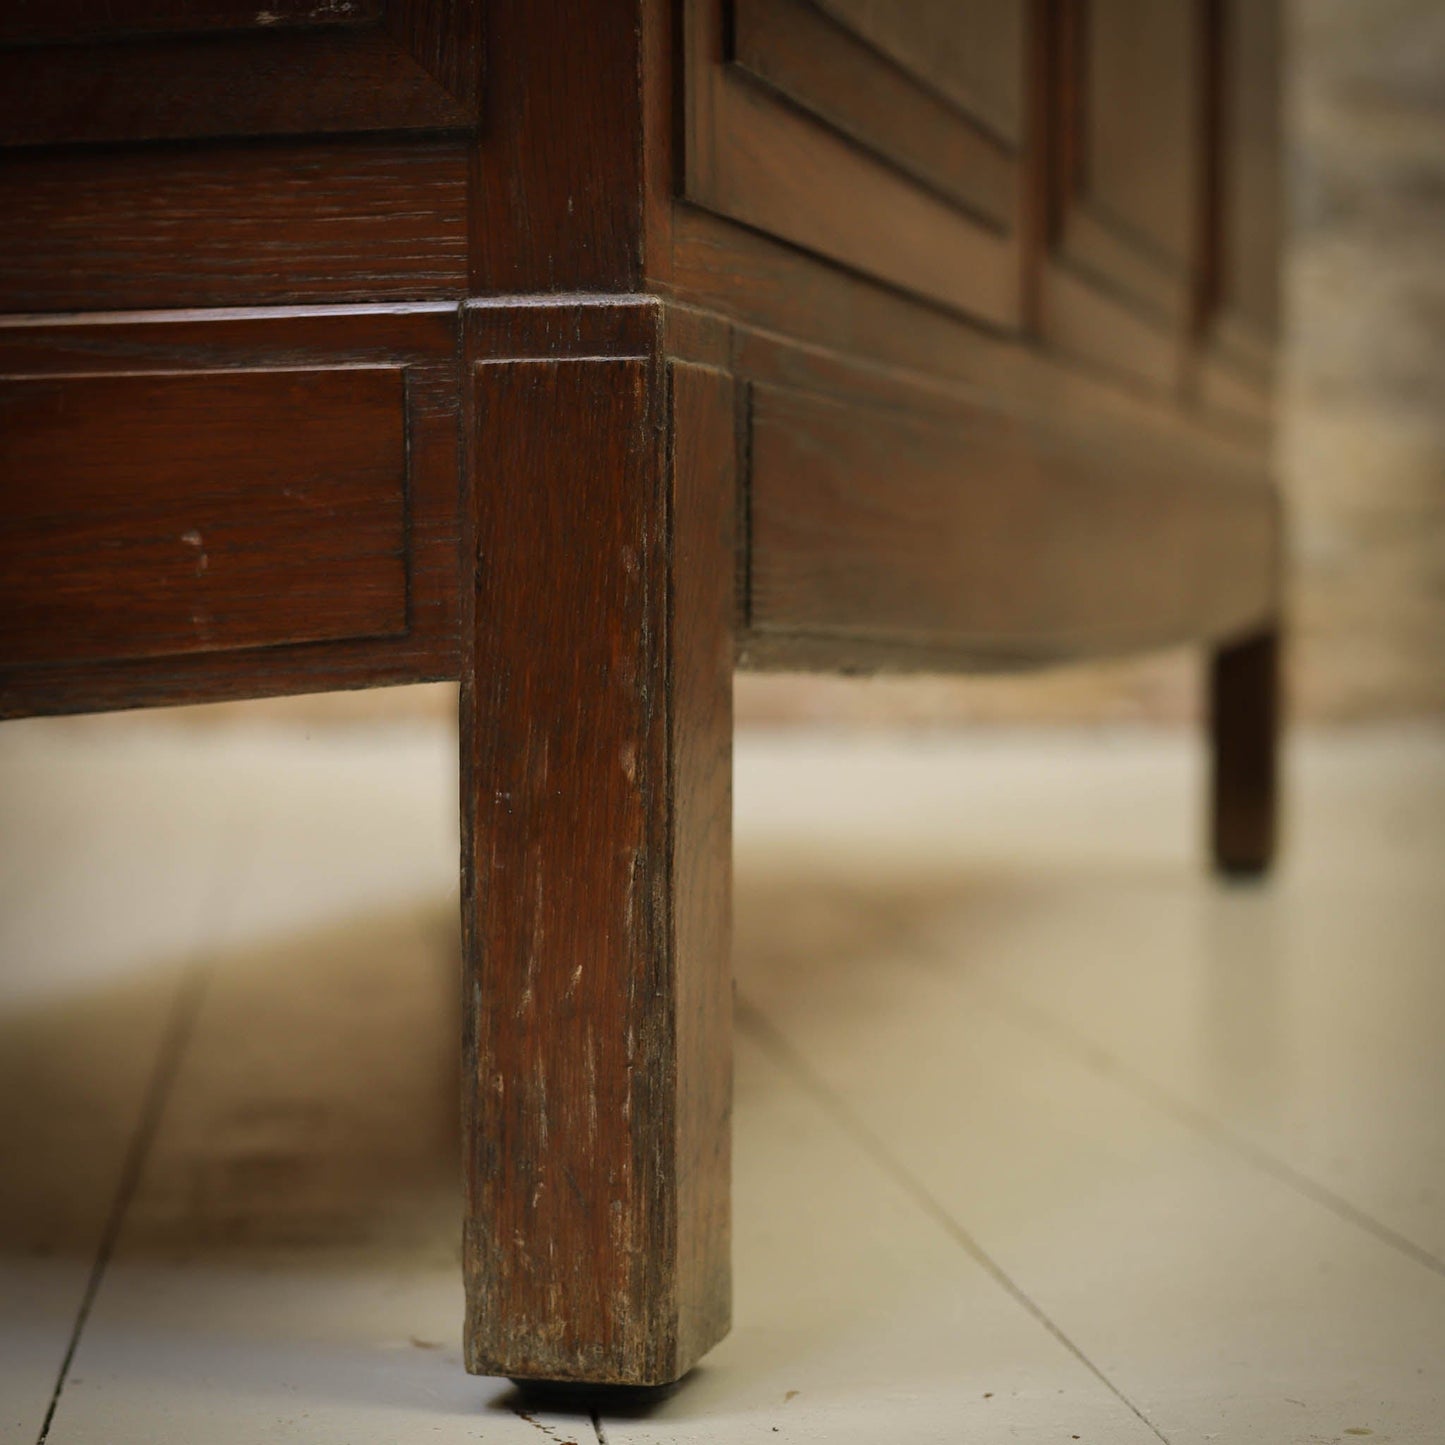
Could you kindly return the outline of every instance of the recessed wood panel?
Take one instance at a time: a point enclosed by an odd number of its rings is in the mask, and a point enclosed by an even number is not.
[[[8,378],[0,382],[0,666],[163,657],[329,639],[397,635],[407,630],[406,473],[402,371],[392,366],[349,369]]]
[[[1012,146],[876,46],[846,18],[798,0],[744,0],[734,8],[713,0],[690,0],[684,9],[685,199],[834,263],[1005,330],[1019,321],[1022,265],[1018,230],[1017,160]],[[989,63],[1022,71],[1022,42],[1004,29]],[[967,6],[955,23],[966,28]]]
[[[1017,63],[1022,57],[1026,24],[1027,0],[816,0],[817,4],[908,73],[1009,143],[1017,145],[1022,139],[1022,66]]]
[[[302,0],[244,11],[227,0],[154,0],[128,8],[70,0],[57,12],[26,8],[0,28],[0,146],[410,129],[466,129],[479,113],[481,0],[345,0],[327,8]]]
[[[0,392],[6,396],[0,532],[12,516],[25,524],[6,533],[4,666],[0,666],[0,717],[106,710],[456,677],[459,550],[458,315],[454,305],[146,312],[97,317],[0,317]],[[73,586],[46,586],[75,572],[91,574],[115,620],[75,615]],[[177,607],[186,590],[210,611],[211,640],[204,650],[195,618]],[[245,601],[205,593],[224,579],[234,580]],[[12,581],[8,558],[20,558],[36,587]],[[51,629],[59,654],[10,605]],[[206,567],[174,557],[197,551],[189,532],[200,534]],[[180,592],[156,592],[155,575],[179,577]],[[37,569],[33,552],[42,541],[54,562]]]
[[[1048,247],[1040,279],[1040,330],[1056,348],[1158,390],[1174,393],[1180,386],[1196,302],[1201,204],[1204,181],[1204,29],[1202,0],[1061,0],[1049,8],[1048,63],[1042,82],[1047,115]]]
[[[1209,5],[1210,169],[1199,311],[1201,356],[1197,375],[1199,400],[1210,409],[1245,424],[1267,417],[1280,316],[1281,138],[1281,8],[1276,0],[1215,0]]]
[[[1019,169],[1013,140],[1006,144],[974,123],[963,123],[957,106],[896,65],[879,63],[879,53],[846,27],[823,21],[809,0],[734,0],[732,47],[734,64],[790,101],[969,212],[1006,231],[1016,220]],[[1018,54],[1017,47],[1005,47],[1003,53]]]
[[[1078,179],[1084,204],[1124,242],[1169,268],[1185,264],[1192,243],[1198,169],[1194,159],[1198,142],[1200,33],[1197,0],[1088,0],[1083,21],[1083,98]]]

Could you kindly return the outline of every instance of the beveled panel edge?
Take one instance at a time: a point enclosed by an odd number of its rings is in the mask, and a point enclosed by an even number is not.
[[[402,636],[298,643],[224,652],[100,664],[36,666],[13,670],[0,679],[0,717],[91,712],[449,680],[459,676],[458,615],[460,556],[459,318],[456,306],[420,305],[227,310],[72,317],[26,316],[0,319],[0,370],[16,375],[245,369],[388,363],[400,367],[405,379],[407,453],[406,516],[408,628]]]

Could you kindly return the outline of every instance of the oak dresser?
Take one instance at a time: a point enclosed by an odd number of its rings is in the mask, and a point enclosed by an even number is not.
[[[270,0],[14,0],[0,22],[0,715],[57,713],[461,678],[467,1338],[469,1367],[529,1379],[646,1384],[676,1380],[727,1330],[729,1314],[731,680],[734,667],[841,670],[1022,668],[1189,642],[1210,659],[1215,858],[1229,872],[1260,872],[1272,853],[1281,521],[1269,461],[1277,286],[1279,13],[1265,0]]]

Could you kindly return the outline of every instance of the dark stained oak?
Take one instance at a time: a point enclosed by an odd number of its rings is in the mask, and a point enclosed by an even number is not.
[[[866,40],[831,20],[810,0],[735,0],[732,9],[732,57],[739,68],[947,198],[1005,230],[1016,222],[1018,167],[1014,134],[1007,141],[969,121],[953,104],[894,63],[886,63]]]
[[[0,146],[416,129],[468,129],[476,120],[481,67],[481,0],[344,0],[330,16],[315,6],[253,7],[247,16],[239,6],[130,0],[126,7],[70,1],[71,23],[64,28],[53,13],[45,25],[0,24]]]
[[[1183,382],[1197,255],[1199,194],[1205,165],[1201,0],[1045,0],[1047,27],[1042,56],[1049,103],[1042,138],[1046,154],[1046,246],[1038,277],[1038,323],[1044,339],[1059,351],[1144,386],[1175,395]]]
[[[91,663],[339,638],[399,635],[407,631],[403,372],[395,366],[340,369],[0,378],[0,670],[33,663]]]
[[[1276,497],[1262,474],[1226,472],[1183,450],[1151,449],[1117,439],[1108,450],[1095,450],[1062,431],[973,410],[928,413],[754,385],[748,411],[750,457],[746,659],[760,665],[879,666],[932,667],[1018,666],[1230,635],[1269,616],[1275,604],[1271,567],[1276,547]]]
[[[629,16],[632,6],[612,0],[492,0],[487,17],[489,52],[499,59],[490,71],[483,99],[483,142],[476,151],[472,207],[470,288],[473,294],[635,291],[644,283],[648,154],[664,143],[662,128],[645,126],[644,48],[662,22],[657,4]]]
[[[1281,509],[1270,462],[1278,281],[1280,12],[1275,0],[285,0],[262,8],[225,0],[21,0],[0,21],[0,717],[461,678],[466,1364],[518,1378],[649,1385],[678,1380],[729,1327],[731,673],[734,667],[1011,669],[1181,642],[1210,651],[1215,858],[1224,872],[1257,874],[1273,855],[1277,780]]]
[[[83,711],[405,682],[457,675],[458,488],[457,317],[453,307],[173,314],[0,321],[0,555],[5,618],[0,619],[0,716]]]
[[[0,156],[0,308],[10,313],[160,309],[296,303],[407,301],[461,297],[467,284],[467,155],[461,144],[428,142],[407,146],[346,140],[332,143],[302,142],[21,153]]]
[[[534,1379],[653,1384],[676,1380],[728,1327],[729,930],[732,557],[731,408],[726,378],[688,366],[661,370],[656,307],[625,307],[655,338],[647,353],[542,358],[485,356],[500,318],[479,316],[471,353],[469,560],[476,580],[464,608],[462,755],[465,1000],[467,1362],[471,1370]]]
[[[312,28],[373,24],[382,16],[384,0],[270,0],[263,13],[253,0],[132,0],[119,12],[112,0],[13,0],[0,15],[0,43],[76,43],[84,41],[117,40],[152,34],[198,34],[240,32],[265,27],[269,32],[297,26]]]

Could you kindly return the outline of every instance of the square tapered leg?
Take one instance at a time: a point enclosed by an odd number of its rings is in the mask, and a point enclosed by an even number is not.
[[[1212,771],[1212,848],[1215,865],[1223,874],[1243,877],[1262,875],[1271,866],[1276,848],[1279,780],[1280,688],[1279,631],[1273,627],[1219,649],[1212,656],[1209,683],[1210,732]]]
[[[730,890],[732,601],[732,396],[726,376],[618,347],[619,355],[472,358],[468,564],[474,573],[463,631],[462,753],[467,1349],[470,1370],[530,1379],[657,1385],[680,1377],[727,1329],[729,1320]]]

